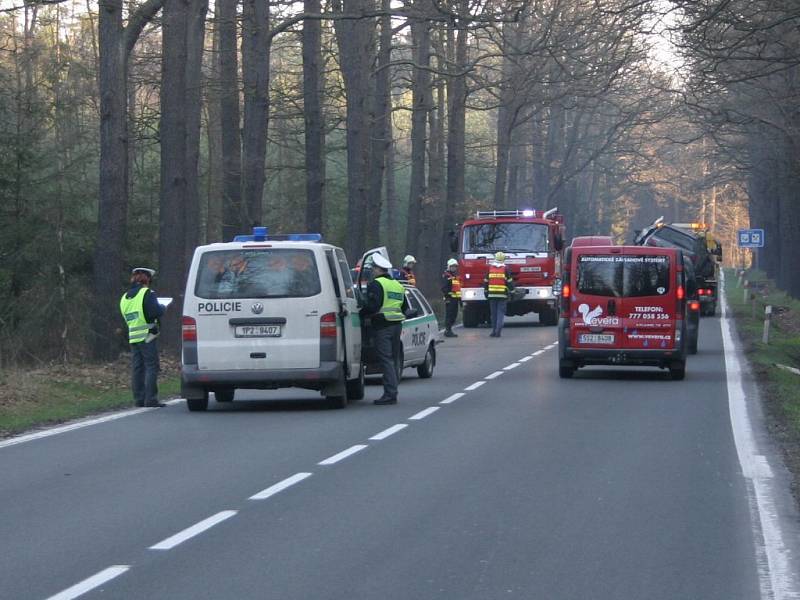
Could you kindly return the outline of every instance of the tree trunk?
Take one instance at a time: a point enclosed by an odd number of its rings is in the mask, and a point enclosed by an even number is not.
[[[242,188],[248,228],[263,221],[263,203],[269,110],[270,47],[269,28],[269,0],[244,0],[242,35],[242,66],[244,97]]]
[[[175,306],[182,306],[186,267],[186,213],[188,202],[188,191],[187,180],[191,175],[188,170],[187,160],[188,154],[187,140],[188,130],[186,94],[187,88],[187,61],[190,6],[188,0],[166,0],[163,13],[163,34],[160,137],[161,141],[161,195],[159,221],[159,293],[175,298]],[[167,311],[162,323],[162,339],[165,348],[174,353],[179,350],[179,310]]]
[[[220,82],[221,74],[219,48],[220,40],[220,19],[218,11],[215,18],[215,24],[212,51],[213,51],[206,97],[206,104],[207,124],[206,129],[208,149],[208,187],[206,207],[205,243],[222,241],[222,221],[223,176],[222,129],[221,125],[222,117],[220,104],[221,100],[221,87]]]
[[[466,104],[467,94],[466,77],[463,73],[467,63],[467,32],[466,25],[459,23],[448,28],[448,59],[450,70],[459,74],[448,78],[448,99],[447,164],[447,182],[443,221],[445,232],[449,232],[455,225],[457,207],[465,198],[465,156]],[[442,235],[442,256],[451,256],[449,235]]]
[[[420,247],[421,210],[426,192],[425,177],[428,115],[431,109],[431,75],[429,70],[431,42],[429,22],[422,20],[414,20],[411,25],[412,37],[415,49],[413,62],[421,68],[415,68],[412,81],[411,167],[408,213],[406,236],[406,252],[414,255]]]
[[[366,247],[373,247],[380,244],[380,225],[382,202],[382,187],[388,147],[391,142],[389,135],[391,112],[391,72],[389,66],[391,59],[392,33],[391,17],[388,13],[390,9],[390,0],[382,0],[382,9],[387,12],[380,20],[381,26],[375,85],[372,133],[369,175],[369,188],[366,221]]]
[[[369,157],[371,146],[370,141],[367,103],[372,95],[371,82],[375,37],[375,21],[371,18],[336,20],[334,25],[340,54],[340,64],[345,90],[346,102],[347,178],[348,182],[347,235],[346,250],[349,256],[359,256],[365,249],[366,209],[367,205]],[[373,8],[368,0],[333,0],[334,12],[349,14],[363,14]]]
[[[199,169],[202,103],[202,64],[205,39],[205,21],[208,8],[208,0],[191,0],[188,17],[187,34],[187,53],[185,102],[187,114],[187,156],[186,160],[187,180],[185,219],[186,225],[185,252],[188,261],[200,241],[200,224]]]
[[[325,196],[325,161],[324,157],[325,137],[324,117],[322,110],[322,94],[324,87],[324,78],[322,70],[321,31],[321,21],[317,19],[308,19],[303,22],[302,43],[303,71],[303,86],[305,129],[306,228],[310,232],[322,232]],[[319,14],[321,10],[320,0],[304,0],[304,11],[308,14]]]
[[[247,223],[243,206],[241,188],[242,183],[240,103],[239,94],[237,35],[237,18],[236,11],[239,0],[216,0],[219,33],[220,103],[223,168],[222,236],[224,241],[230,241],[238,233],[243,231]]]

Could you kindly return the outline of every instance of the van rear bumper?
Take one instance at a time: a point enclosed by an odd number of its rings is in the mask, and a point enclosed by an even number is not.
[[[657,349],[623,349],[601,348],[576,348],[568,345],[569,335],[569,328],[564,326],[565,319],[562,318],[559,328],[559,359],[563,361],[569,361],[576,366],[593,365],[620,365],[669,367],[672,363],[684,361],[686,356],[684,347],[669,350]]]
[[[319,367],[311,369],[232,370],[201,371],[194,365],[182,365],[181,382],[182,393],[186,398],[201,397],[205,391],[215,388],[270,389],[293,387],[320,390],[329,384],[339,382],[343,371],[342,363],[335,361],[322,361]]]
[[[671,363],[684,360],[684,353],[680,350],[644,350],[638,349],[634,350],[614,349],[591,349],[567,347],[561,350],[561,359],[571,361],[577,365],[616,365],[649,366],[669,367]]]

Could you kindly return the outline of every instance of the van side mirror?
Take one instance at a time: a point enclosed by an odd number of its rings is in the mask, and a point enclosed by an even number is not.
[[[451,252],[458,252],[458,234],[452,230],[448,232],[450,248]]]

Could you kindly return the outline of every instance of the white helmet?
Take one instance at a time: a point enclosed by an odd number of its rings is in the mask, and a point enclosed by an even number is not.
[[[385,257],[381,254],[377,253],[372,256],[373,265],[383,269],[388,270],[392,269],[392,265],[390,261]]]
[[[403,265],[406,266],[410,264],[411,263],[416,263],[417,261],[414,256],[410,255],[406,255],[403,260]]]
[[[450,258],[447,262],[447,266],[449,267],[452,266],[456,266],[458,265],[458,261],[454,258]]]

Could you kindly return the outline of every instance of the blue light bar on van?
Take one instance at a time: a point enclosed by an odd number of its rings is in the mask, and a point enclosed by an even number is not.
[[[322,241],[322,235],[319,233],[299,233],[281,234],[267,235],[267,227],[254,227],[252,235],[238,235],[234,237],[234,242],[249,242],[272,241],[288,241],[311,242],[318,242]]]

